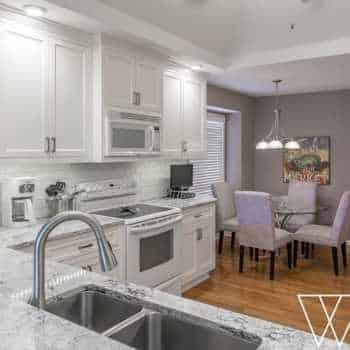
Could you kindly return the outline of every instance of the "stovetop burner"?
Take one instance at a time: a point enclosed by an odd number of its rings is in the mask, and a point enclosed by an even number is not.
[[[171,208],[155,206],[151,205],[143,204],[135,204],[137,205],[125,206],[116,208],[101,210],[93,212],[93,214],[101,215],[111,217],[122,219],[132,219],[157,213],[166,211],[171,210]]]

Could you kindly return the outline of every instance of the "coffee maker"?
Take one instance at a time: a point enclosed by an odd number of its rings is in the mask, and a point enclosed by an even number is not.
[[[34,205],[35,185],[36,179],[32,177],[19,177],[15,178],[4,179],[1,183],[1,207],[2,225],[9,227],[23,227],[32,225],[36,223],[36,220],[34,212]]]

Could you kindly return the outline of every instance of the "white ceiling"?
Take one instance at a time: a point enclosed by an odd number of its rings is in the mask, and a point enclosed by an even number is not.
[[[156,25],[165,30],[219,55],[230,58],[238,52],[249,52],[260,50],[283,48],[323,40],[338,38],[350,34],[349,18],[350,12],[350,0],[227,0],[149,0],[145,1],[135,0],[98,0],[101,2],[135,17]],[[291,32],[290,25],[295,24],[295,29]]]
[[[232,71],[214,75],[214,74],[209,75],[209,83],[237,91],[254,96],[266,96],[274,93],[274,86],[271,80],[278,79],[284,80],[280,86],[280,94],[291,94],[346,89],[350,89],[350,54],[334,56],[323,58],[319,58],[267,65]]]
[[[284,93],[304,92],[346,88],[350,87],[346,73],[348,66],[347,60],[350,53],[350,0],[73,0],[0,0],[8,5],[21,7],[25,3],[34,3],[44,5],[49,8],[48,15],[51,19],[91,31],[105,31],[114,34],[126,33],[157,47],[162,48],[170,55],[185,63],[201,63],[206,71],[211,72],[210,82],[254,95],[265,95],[271,93],[270,80],[279,77],[286,79]]]

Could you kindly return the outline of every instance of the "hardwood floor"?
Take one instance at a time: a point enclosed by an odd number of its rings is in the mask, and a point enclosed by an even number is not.
[[[274,281],[269,281],[269,255],[261,256],[258,263],[250,260],[248,250],[246,249],[244,272],[240,275],[238,268],[239,248],[235,247],[233,257],[230,247],[230,239],[227,235],[224,244],[223,254],[217,257],[217,268],[212,274],[210,279],[185,293],[184,297],[263,319],[275,322],[310,332],[309,328],[297,298],[297,294],[350,294],[350,267],[344,272],[342,268],[338,277],[333,274],[331,249],[316,246],[314,259],[303,259],[299,249],[298,267],[289,272],[286,262],[286,249],[281,250],[281,256],[276,257],[276,272]],[[322,310],[319,300],[314,299],[306,301],[305,306],[317,334],[322,334],[326,324],[326,316]],[[338,335],[342,336],[350,320],[350,298],[345,298],[340,304],[333,323]],[[336,302],[336,298],[326,298],[325,305],[330,315]],[[327,337],[334,338],[330,328],[327,333]],[[350,343],[350,333],[345,340]],[[338,266],[342,266],[341,261]]]

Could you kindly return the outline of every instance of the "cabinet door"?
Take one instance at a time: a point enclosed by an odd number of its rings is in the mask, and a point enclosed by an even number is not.
[[[183,250],[183,284],[189,283],[190,282],[195,278],[196,274],[196,240],[195,233],[194,231],[186,232],[186,230],[184,235]]]
[[[180,158],[182,153],[183,129],[182,104],[182,83],[181,78],[171,73],[165,73],[163,77],[163,110],[161,134],[162,141],[161,148],[162,153],[171,157]]]
[[[208,227],[201,227],[196,229],[197,256],[197,273],[199,274],[204,273],[208,273],[212,268],[212,252],[211,248],[212,246],[210,237]]]
[[[0,28],[0,114],[1,118],[0,137],[0,157],[25,158],[37,158],[48,157],[45,153],[45,139],[47,135],[47,93],[48,89],[47,66],[47,43],[46,39],[29,31],[24,32]]]
[[[52,60],[52,105],[52,126],[51,131],[56,140],[56,146],[55,157],[86,159],[88,154],[87,138],[91,109],[90,87],[91,71],[91,57],[89,48],[62,41],[60,42],[56,41],[51,46],[53,55]]]
[[[121,107],[128,108],[132,107],[135,108],[134,92],[135,92],[135,58],[122,52],[118,53],[111,50],[105,50],[103,60],[103,88],[104,104],[109,107]]]
[[[143,60],[137,62],[136,67],[136,90],[139,94],[139,108],[142,110],[154,112],[161,112],[161,101],[162,81],[162,77],[161,70],[152,62]]]
[[[183,120],[185,147],[186,151],[184,155],[188,158],[198,158],[205,157],[206,149],[206,110],[205,85],[203,81],[185,77],[183,83]]]

